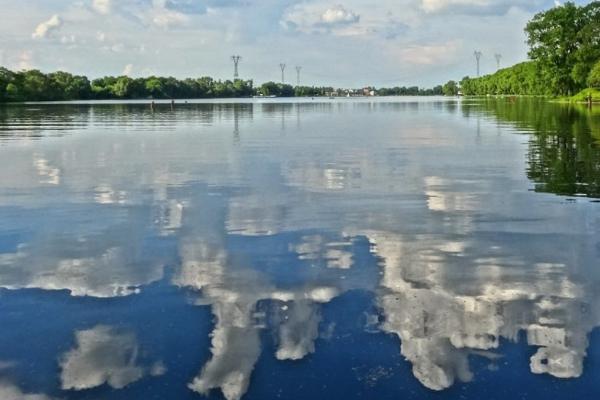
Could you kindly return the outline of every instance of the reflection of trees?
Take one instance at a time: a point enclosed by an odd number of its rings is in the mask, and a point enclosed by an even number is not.
[[[176,127],[201,124],[206,125],[211,125],[223,119],[232,120],[234,124],[234,135],[239,136],[239,122],[253,119],[253,104],[239,103],[234,104],[218,103],[191,103],[187,104],[177,103],[173,110],[171,104],[161,103],[156,103],[152,109],[146,104],[121,103],[117,104],[106,103],[94,104],[64,104],[47,104],[15,105],[0,107],[0,140],[7,138],[40,137],[51,134],[59,134],[86,128],[91,125],[112,130],[117,127],[119,131],[138,130],[142,124],[144,129],[159,128],[165,130],[173,129]]]
[[[536,191],[567,195],[582,194],[592,197],[600,197],[600,147],[598,143],[600,136],[600,110],[589,110],[582,106],[555,104],[540,99],[514,100],[508,99],[487,99],[480,102],[463,104],[463,113],[468,117],[471,113],[486,114],[514,127],[519,131],[533,134],[529,142],[527,177],[536,183]]]
[[[87,126],[90,116],[91,108],[88,106],[81,105],[77,106],[67,106],[55,105],[50,108],[33,105],[0,106],[0,141],[6,138],[19,137],[17,138],[30,137],[32,138],[41,137],[44,132],[52,132],[59,133]]]
[[[548,192],[565,195],[574,194],[584,194],[595,197],[600,196],[600,153],[588,135],[584,133],[571,137],[550,136],[544,135],[535,136],[531,139],[528,157],[528,177],[536,183],[536,191]]]

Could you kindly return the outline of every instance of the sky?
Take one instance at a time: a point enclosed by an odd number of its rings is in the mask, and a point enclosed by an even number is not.
[[[281,80],[280,63],[286,63],[285,78],[288,83],[297,83],[296,67],[301,66],[300,80],[302,84],[346,87],[375,86],[417,86],[428,87],[476,73],[474,50],[482,51],[481,73],[493,72],[496,68],[495,54],[502,54],[501,65],[507,66],[527,59],[527,48],[523,29],[527,21],[536,13],[559,4],[556,0],[75,0],[0,0],[0,64],[15,70],[36,68],[46,72],[62,70],[95,78],[107,75],[196,77],[209,76],[220,79],[231,79],[233,75],[232,55],[240,55],[240,77],[260,82]],[[592,2],[578,0],[578,5]]]

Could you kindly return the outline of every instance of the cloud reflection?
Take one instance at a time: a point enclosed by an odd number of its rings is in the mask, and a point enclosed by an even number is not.
[[[434,390],[447,389],[457,380],[469,381],[472,377],[467,357],[474,352],[498,349],[500,338],[516,340],[519,331],[526,331],[528,345],[540,347],[531,359],[531,372],[546,373],[559,378],[573,378],[581,375],[588,344],[587,336],[600,322],[595,311],[583,314],[582,307],[596,308],[587,287],[571,280],[562,265],[551,266],[539,264],[524,268],[511,267],[504,258],[485,260],[462,270],[450,260],[454,257],[446,246],[438,246],[438,251],[430,252],[437,242],[434,237],[414,239],[386,232],[370,232],[368,236],[374,244],[374,250],[381,259],[383,274],[380,304],[386,319],[382,326],[385,331],[397,335],[401,340],[401,353],[412,363],[414,376],[425,386]],[[469,264],[469,254],[465,254],[462,262]]]
[[[414,133],[409,119],[399,124],[399,118],[431,112],[426,104],[396,105],[381,114],[376,102],[361,108],[359,103],[337,103],[335,113],[329,109],[307,108],[302,130],[284,139],[263,128],[268,118],[256,118],[254,131],[233,109],[200,107],[153,117],[125,110],[113,123],[135,129],[175,130],[178,116],[192,116],[179,121],[200,121],[202,130],[165,135],[91,136],[86,146],[73,137],[64,142],[67,151],[34,151],[25,147],[7,158],[23,175],[1,170],[0,201],[2,207],[14,207],[14,193],[35,193],[22,196],[36,223],[0,255],[0,287],[14,289],[69,290],[73,296],[114,297],[137,294],[144,286],[164,278],[164,265],[174,265],[168,276],[172,284],[184,289],[198,306],[210,306],[214,319],[210,357],[188,383],[190,389],[203,395],[219,389],[228,400],[242,399],[251,384],[253,371],[261,355],[261,333],[267,329],[275,341],[274,357],[282,362],[301,360],[318,350],[319,327],[324,321],[323,305],[355,288],[374,293],[381,313],[371,320],[369,331],[382,320],[379,329],[399,338],[401,355],[412,365],[413,376],[427,388],[438,391],[475,378],[469,360],[474,356],[497,360],[503,340],[517,341],[523,336],[536,353],[530,359],[531,372],[562,378],[581,377],[590,333],[600,322],[596,275],[592,268],[598,257],[598,223],[594,210],[579,203],[567,208],[558,200],[535,201],[521,170],[497,155],[519,151],[515,141],[497,137],[493,146],[485,147],[486,122],[479,123],[480,141],[476,149],[461,123],[436,121],[443,106]],[[106,385],[119,390],[149,375],[162,375],[165,366],[143,362],[135,334],[99,325],[76,333],[76,346],[61,357],[61,384],[66,390],[83,390]],[[0,388],[0,397],[34,399],[8,383]],[[260,109],[268,117],[287,117],[276,103]],[[238,136],[232,145],[229,130],[225,136],[219,121],[229,118]],[[353,139],[372,131],[381,131],[360,148]],[[6,224],[11,228],[31,221],[26,216]],[[66,203],[62,193],[45,196],[57,187],[69,195]],[[125,172],[115,167],[119,160],[127,160]],[[168,245],[175,257],[162,256]]]
[[[140,364],[139,347],[135,335],[109,326],[100,325],[88,330],[83,330],[75,332],[76,347],[64,354],[60,362],[61,372],[60,377],[62,389],[67,390],[81,390],[93,388],[106,384],[115,389],[120,389],[139,380],[146,374],[161,375],[166,371],[160,362],[155,363],[150,369]]]
[[[139,293],[139,286],[161,279],[163,272],[163,267],[159,264],[140,265],[133,260],[129,249],[122,247],[109,247],[105,249],[93,249],[100,253],[96,256],[84,256],[73,258],[59,258],[52,247],[47,247],[60,244],[61,240],[52,240],[47,243],[41,243],[40,247],[28,245],[21,247],[17,253],[0,254],[0,287],[13,290],[27,288],[32,288],[48,290],[69,290],[72,296],[87,296],[103,298],[124,296]],[[94,243],[88,246],[81,242],[81,245],[91,250],[96,247]]]
[[[46,395],[42,394],[31,394],[25,393],[17,386],[7,381],[0,380],[0,398],[3,400],[52,400],[52,398]]]
[[[278,316],[279,322],[279,345],[275,356],[281,360],[297,360],[314,351],[314,342],[318,336],[319,315],[318,304],[326,303],[339,294],[338,288],[307,283],[295,288],[280,288],[269,281],[268,277],[257,271],[232,263],[218,241],[207,243],[198,238],[194,240],[185,240],[181,248],[182,263],[181,270],[174,276],[174,283],[201,292],[198,304],[209,304],[217,322],[212,333],[211,348],[212,357],[189,386],[192,390],[207,395],[211,389],[219,388],[228,400],[240,399],[247,390],[254,367],[260,355],[259,330],[265,327],[264,322],[265,316],[259,305],[261,301],[270,300],[280,305]]]
[[[273,329],[277,334],[277,348],[275,356],[280,360],[298,360],[315,351],[315,341],[318,337],[321,318],[319,309],[321,305],[330,301],[348,288],[344,287],[339,278],[339,268],[329,270],[330,279],[324,279],[326,274],[320,277],[301,279],[298,283],[291,285],[280,285],[270,275],[245,263],[245,258],[233,257],[227,245],[227,232],[231,227],[231,213],[225,213],[226,217],[217,217],[214,209],[194,208],[195,203],[191,201],[189,210],[193,210],[183,216],[179,240],[181,265],[177,268],[173,278],[173,283],[194,292],[197,304],[210,306],[216,322],[211,337],[211,358],[189,385],[190,389],[206,395],[213,389],[220,389],[228,400],[239,400],[248,389],[253,371],[261,352],[260,329]],[[288,248],[302,261],[313,261],[325,266],[340,259],[330,260],[326,249],[346,245],[345,243],[328,245],[324,238],[304,237],[301,243],[290,244]],[[250,223],[258,219],[255,214],[248,214]],[[262,239],[272,236],[270,232],[262,232]],[[318,242],[315,252],[308,243]],[[206,204],[206,200],[199,198],[196,202]],[[228,205],[220,203],[220,208]],[[310,249],[310,257],[305,257]]]

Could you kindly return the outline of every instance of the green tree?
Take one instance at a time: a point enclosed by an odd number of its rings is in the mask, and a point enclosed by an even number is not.
[[[458,86],[456,82],[452,80],[450,80],[442,87],[442,91],[445,96],[455,96],[458,94],[459,90]]]
[[[537,61],[541,68],[541,72],[551,85],[553,91],[557,94],[570,94],[585,87],[585,81],[594,63],[600,54],[600,2],[595,1],[584,7],[577,7],[572,1],[535,15],[525,28],[530,48],[529,55],[531,59]]]
[[[65,100],[86,99],[90,98],[91,93],[90,82],[86,77],[80,76],[75,76],[66,72],[58,71],[47,75],[52,93],[47,97],[51,97],[51,100]]]
[[[535,62],[524,62],[509,68],[502,69],[493,74],[473,79],[468,77],[463,78],[460,83],[461,90],[466,95],[486,95],[490,94],[495,95],[544,95],[553,93],[551,87],[544,79],[540,66]]]
[[[51,87],[51,83],[47,76],[38,70],[22,71],[18,84],[20,93],[24,98],[25,100],[34,101],[40,101],[53,100],[57,98],[57,91]]]
[[[267,82],[263,84],[262,84],[259,89],[259,93],[264,96],[280,96],[280,84],[278,84],[274,82]]]
[[[12,81],[14,74],[6,68],[0,67],[0,102],[3,101],[7,101],[8,99],[7,88],[8,84]]]
[[[250,80],[248,81],[237,79],[233,82],[233,89],[236,97],[247,97],[252,95],[254,90],[253,89],[253,82]]]
[[[121,98],[130,98],[133,90],[134,84],[134,80],[131,78],[126,76],[122,76],[118,78],[115,83],[110,86],[110,92],[114,97]]]
[[[6,87],[6,100],[11,101],[18,101],[22,100],[19,89],[18,89],[17,85],[13,83],[9,83]]]
[[[208,77],[203,77],[196,80],[198,87],[199,92],[198,93],[198,97],[203,98],[209,98],[214,96],[214,81],[212,78]]]
[[[112,96],[111,88],[116,82],[116,78],[112,77],[106,77],[93,80],[91,84],[91,90],[92,96],[96,99],[110,99]]]
[[[160,98],[164,96],[163,87],[163,85],[160,79],[155,77],[150,77],[145,83],[145,88],[149,95],[155,98]]]
[[[576,62],[571,75],[577,84],[579,89],[585,88],[590,72],[600,59],[600,1],[594,1],[581,9],[581,17],[585,22],[578,34],[578,41],[581,45],[575,55]]]
[[[588,77],[587,84],[588,82],[589,87],[595,88],[599,88],[600,90],[600,61],[598,61],[593,68],[590,73]]]

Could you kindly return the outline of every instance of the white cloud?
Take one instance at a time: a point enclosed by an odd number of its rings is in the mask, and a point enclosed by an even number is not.
[[[63,22],[61,18],[55,13],[50,19],[39,24],[36,28],[31,37],[35,39],[40,39],[48,37],[52,32],[58,29],[62,26]]]
[[[130,76],[132,74],[133,68],[133,64],[127,64],[124,68],[122,74],[122,75],[126,76]]]
[[[331,32],[335,33],[337,29],[358,23],[360,19],[359,15],[341,5],[336,5],[325,9],[322,5],[313,3],[303,3],[294,6],[285,13],[281,21],[281,25],[289,29],[307,33],[318,33]]]
[[[351,23],[358,22],[360,18],[357,14],[345,8],[341,5],[337,5],[333,7],[328,9],[321,15],[321,19],[324,23],[329,24]]]
[[[169,28],[173,26],[180,25],[185,23],[189,20],[185,15],[177,12],[165,11],[167,12],[162,12],[158,13],[152,18],[152,22],[157,26],[161,28]]]
[[[66,44],[72,44],[76,42],[76,36],[74,35],[63,35],[61,38],[61,43]]]
[[[189,22],[190,18],[185,14],[168,8],[168,4],[166,0],[153,0],[153,6],[148,15],[149,20],[156,26],[163,29],[168,29],[172,27],[184,25]]]
[[[411,64],[422,65],[448,64],[457,54],[457,53],[460,48],[460,44],[454,41],[441,44],[419,45],[414,45],[408,46],[399,50],[399,55],[403,62]]]
[[[24,50],[19,53],[18,60],[18,68],[21,70],[29,70],[33,68],[33,52],[29,50]]]
[[[116,53],[120,53],[124,52],[126,47],[124,43],[116,43],[108,47],[108,49],[113,52]]]
[[[112,7],[111,0],[93,0],[92,4],[92,8],[97,12],[101,14],[105,15],[110,13]]]
[[[428,13],[447,12],[460,12],[468,14],[475,13],[482,13],[501,14],[505,13],[512,7],[521,7],[526,9],[537,8],[548,2],[543,0],[421,0],[421,6],[424,11]]]
[[[427,12],[435,12],[457,6],[482,6],[489,5],[490,0],[422,0],[422,8]]]

